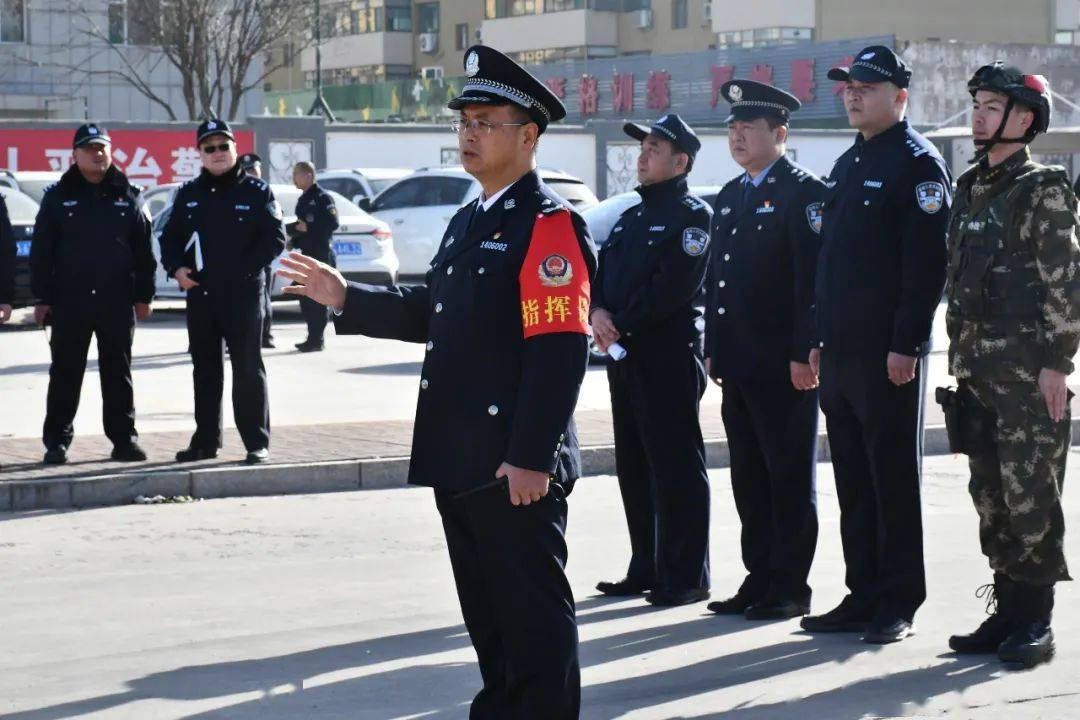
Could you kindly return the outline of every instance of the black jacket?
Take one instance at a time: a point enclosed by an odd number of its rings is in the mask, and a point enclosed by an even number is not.
[[[34,296],[43,304],[84,303],[95,297],[100,301],[113,301],[128,304],[135,302],[150,302],[154,297],[156,264],[151,243],[151,224],[138,198],[139,192],[117,168],[111,166],[101,183],[93,184],[87,181],[75,165],[66,171],[58,182],[46,189],[36,220],[30,253],[31,285]]]
[[[451,220],[423,285],[386,288],[350,283],[343,313],[334,320],[337,332],[428,343],[415,422],[409,482],[455,493],[476,489],[495,482],[495,472],[501,463],[552,473],[557,482],[570,483],[580,475],[578,440],[572,415],[587,364],[588,280],[595,274],[596,258],[584,222],[530,171],[504,193],[488,211],[477,213],[477,200],[460,209]],[[532,334],[562,322],[575,324],[573,329]],[[538,230],[542,226],[562,228],[554,238]]]
[[[17,253],[17,247],[13,229],[10,220],[6,204],[2,195],[0,195],[0,304],[11,304],[14,297],[15,262]]]
[[[339,226],[336,206],[331,195],[316,183],[303,192],[297,202],[296,211],[297,219],[304,221],[307,227],[306,231],[299,231],[294,222],[288,225],[287,230],[292,240],[293,246],[305,254],[323,261],[328,259],[332,250],[332,236]]]
[[[839,353],[894,352],[915,357],[929,353],[932,321],[944,287],[947,258],[946,236],[952,192],[950,175],[939,151],[904,120],[866,142],[860,134],[854,145],[838,159],[826,181],[821,246],[816,283],[816,322],[822,348]]]
[[[194,277],[214,288],[224,288],[237,281],[261,279],[264,271],[285,248],[285,235],[281,208],[268,184],[262,180],[245,174],[238,166],[220,176],[214,176],[205,170],[197,177],[181,186],[174,200],[171,214],[161,236],[162,265],[171,278],[179,267],[188,267],[196,271],[194,248],[186,249],[193,234],[198,231],[204,266]]]
[[[637,188],[643,202],[623,212],[600,251],[599,268],[593,290],[592,308],[604,308],[612,314],[614,324],[621,334],[620,344],[630,351],[634,344],[659,340],[685,343],[699,340],[702,334],[702,288],[707,267],[712,212],[707,203],[689,193],[685,175],[671,180]]]
[[[743,203],[744,174],[727,183],[717,196],[713,218],[713,245],[707,282],[706,355],[711,358],[711,373],[715,378],[790,380],[790,361],[805,363],[816,338],[813,329],[814,280],[820,243],[823,182],[808,170],[781,156],[758,187],[752,188]]]

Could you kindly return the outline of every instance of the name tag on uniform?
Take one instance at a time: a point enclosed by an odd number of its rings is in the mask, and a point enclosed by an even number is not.
[[[249,205],[239,204],[238,204],[234,206],[236,210],[241,210],[248,211],[251,209]]]
[[[657,225],[649,227],[649,231],[652,232],[660,232],[665,230],[667,226],[661,225]]]
[[[114,205],[120,207],[129,207],[130,205],[131,204],[127,201],[123,200],[116,200],[118,201],[114,201]]]
[[[69,200],[62,203],[64,207],[72,207],[78,204],[78,200]]]
[[[199,204],[198,201],[189,201],[186,205],[187,208],[191,208],[195,207]]]
[[[767,214],[772,213],[776,210],[775,206],[770,205],[766,205],[756,209],[756,214]]]
[[[489,241],[483,241],[480,246],[483,249],[504,252],[508,250],[508,243],[504,243]]]
[[[986,223],[981,221],[970,221],[968,224],[968,229],[976,232],[980,232],[985,228]]]
[[[872,188],[876,189],[880,189],[884,186],[882,181],[866,180],[864,183],[864,187]]]

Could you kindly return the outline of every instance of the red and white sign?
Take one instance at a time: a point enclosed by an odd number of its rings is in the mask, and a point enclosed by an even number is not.
[[[194,143],[194,131],[162,130],[110,130],[105,126],[112,140],[113,163],[136,185],[149,186],[186,181],[196,176],[201,169],[200,151]],[[13,171],[65,171],[72,162],[71,143],[75,130],[33,129],[5,129],[0,134],[0,167]],[[233,131],[239,153],[254,152],[254,132],[249,131]]]

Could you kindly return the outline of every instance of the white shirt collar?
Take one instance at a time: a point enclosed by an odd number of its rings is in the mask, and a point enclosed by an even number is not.
[[[511,183],[492,195],[492,196],[486,199],[482,197],[480,199],[480,205],[483,211],[487,211],[499,200],[501,196],[505,194],[517,181]]]

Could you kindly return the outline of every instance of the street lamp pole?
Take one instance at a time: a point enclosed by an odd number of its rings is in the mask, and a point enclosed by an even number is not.
[[[321,9],[320,0],[314,0],[314,38],[316,67],[315,84],[316,96],[308,115],[322,115],[328,122],[335,122],[336,119],[323,94],[321,67]]]

